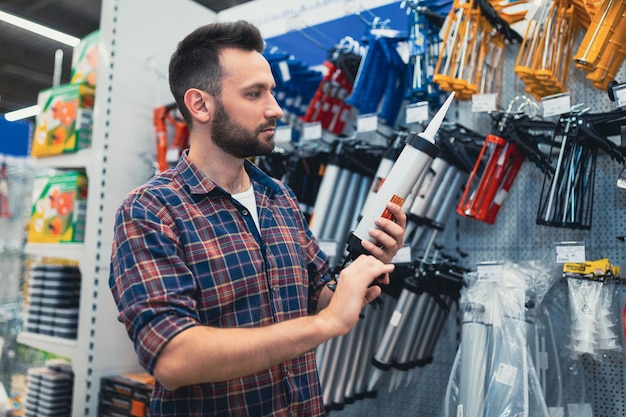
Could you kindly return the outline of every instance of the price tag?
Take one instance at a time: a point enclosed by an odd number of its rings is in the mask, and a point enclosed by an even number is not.
[[[166,152],[166,161],[170,163],[176,163],[178,160],[180,156],[180,148],[178,147],[168,147],[167,151]]]
[[[626,167],[623,167],[618,177],[617,182],[617,187],[621,189],[626,189]]]
[[[393,326],[393,327],[397,327],[400,323],[400,321],[402,317],[402,312],[395,310],[392,314],[392,316],[389,321],[389,324]]]
[[[396,50],[398,54],[406,66],[409,63],[410,57],[410,52],[408,43],[406,41],[404,42],[398,42],[396,48]]]
[[[515,367],[505,363],[501,363],[495,373],[495,380],[500,383],[510,386],[514,385],[517,375],[518,369]]]
[[[322,127],[320,122],[309,123],[303,124],[302,129],[302,140],[304,141],[321,139],[322,135]]]
[[[396,264],[401,263],[410,263],[411,261],[411,250],[410,246],[402,246],[404,247],[400,248],[392,260],[392,263]]]
[[[378,117],[374,114],[370,114],[372,115],[367,115],[359,116],[357,123],[357,133],[375,132],[378,127]]]
[[[569,92],[552,95],[542,98],[543,113],[543,117],[548,117],[556,115],[560,115],[569,112],[571,108],[570,97]]]
[[[292,127],[287,125],[283,125],[276,128],[274,138],[274,140],[277,145],[281,145],[291,143],[292,137]]]
[[[583,263],[586,261],[585,254],[585,246],[580,244],[556,244],[556,263]]]
[[[406,124],[422,123],[429,119],[429,109],[427,100],[421,102],[407,105],[405,113],[405,120]]]
[[[625,84],[613,88],[613,93],[615,97],[616,106],[618,107],[622,107],[626,106],[626,84]]]
[[[325,253],[330,256],[334,256],[337,252],[337,242],[333,241],[319,241],[318,243],[321,250]]]
[[[291,77],[289,67],[287,62],[285,61],[280,61],[279,64],[279,68],[281,75],[282,80],[283,82],[287,82],[291,80]]]
[[[503,278],[503,265],[496,263],[491,264],[485,263],[487,264],[481,264],[477,265],[477,272],[479,281],[501,281]]]
[[[497,110],[497,94],[493,93],[494,94],[472,94],[472,112],[493,112]]]

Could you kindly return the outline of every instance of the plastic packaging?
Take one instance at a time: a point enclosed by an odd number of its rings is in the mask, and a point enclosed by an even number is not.
[[[577,359],[584,354],[597,361],[601,361],[604,356],[611,353],[623,352],[623,348],[619,331],[619,316],[616,311],[617,306],[614,302],[616,287],[616,281],[611,279],[604,281],[595,281],[583,278],[567,278],[569,294],[571,321],[570,357]]]
[[[453,366],[447,390],[444,412],[444,417],[470,417],[531,416],[546,417],[550,415],[544,395],[542,381],[546,381],[546,363],[536,364],[537,360],[529,346],[527,314],[530,306],[537,309],[556,279],[540,260],[521,264],[506,262],[501,263],[501,275],[481,275],[478,271],[466,274],[466,287],[462,290],[460,303],[463,314],[461,341]],[[545,358],[546,345],[544,343],[541,358]],[[533,309],[533,319],[536,324],[536,315]],[[545,327],[541,326],[543,333],[545,341]]]

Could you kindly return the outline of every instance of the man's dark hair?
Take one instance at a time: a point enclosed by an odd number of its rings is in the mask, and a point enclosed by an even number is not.
[[[184,103],[184,95],[189,88],[196,88],[205,91],[218,98],[221,93],[221,80],[223,76],[223,70],[220,63],[220,52],[226,48],[235,48],[250,51],[263,52],[265,46],[264,41],[257,27],[245,21],[223,22],[204,25],[193,31],[178,43],[176,51],[172,54],[169,65],[169,82],[171,91],[182,115],[190,128],[192,122],[190,114]]]

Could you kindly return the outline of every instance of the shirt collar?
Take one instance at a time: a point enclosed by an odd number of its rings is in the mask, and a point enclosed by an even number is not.
[[[178,162],[176,168],[185,184],[188,186],[192,194],[208,194],[219,188],[216,184],[205,175],[188,157],[188,150],[184,150]],[[276,193],[282,193],[282,190],[275,180],[269,176],[250,161],[246,159],[244,162],[244,166],[250,177],[251,181],[269,189]]]

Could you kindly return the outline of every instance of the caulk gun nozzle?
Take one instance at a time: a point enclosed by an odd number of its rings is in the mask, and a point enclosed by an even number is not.
[[[427,140],[432,143],[434,143],[436,134],[440,127],[455,96],[455,92],[453,90],[444,103],[437,112],[432,119],[426,128],[424,132],[418,134],[423,138]]]

